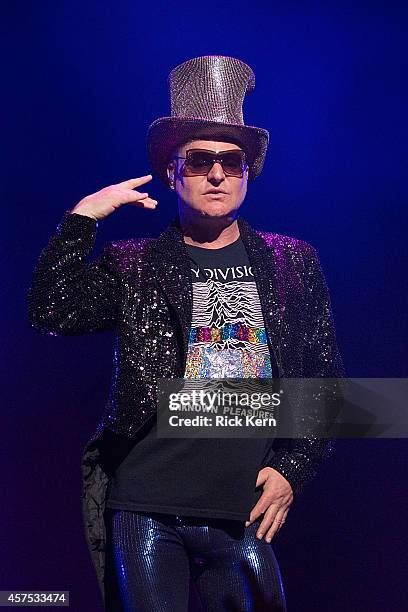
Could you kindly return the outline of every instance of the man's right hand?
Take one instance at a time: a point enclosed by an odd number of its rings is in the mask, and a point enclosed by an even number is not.
[[[153,179],[151,174],[141,177],[135,178],[116,184],[111,185],[83,198],[74,208],[70,210],[70,214],[74,213],[90,217],[97,221],[103,220],[117,209],[124,204],[132,204],[142,208],[151,209],[156,209],[157,201],[150,198],[148,193],[142,193],[133,189]]]

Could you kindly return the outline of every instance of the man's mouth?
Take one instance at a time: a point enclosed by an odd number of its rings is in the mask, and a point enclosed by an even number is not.
[[[225,191],[221,190],[210,190],[204,193],[206,194],[203,195],[227,195],[227,193]]]

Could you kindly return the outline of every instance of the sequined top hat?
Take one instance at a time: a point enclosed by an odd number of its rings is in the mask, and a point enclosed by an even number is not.
[[[194,138],[199,139],[232,142],[244,149],[249,167],[248,180],[253,180],[259,175],[262,169],[269,141],[269,134],[267,130],[257,127],[244,124],[242,107],[245,95],[255,88],[255,75],[250,66],[236,58],[226,56],[210,55],[191,59],[175,67],[168,76],[171,102],[171,116],[158,118],[148,127],[147,138],[148,157],[154,173],[168,186],[168,180],[166,169],[175,148]]]

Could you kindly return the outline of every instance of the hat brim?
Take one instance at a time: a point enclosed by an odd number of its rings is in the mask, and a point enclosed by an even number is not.
[[[264,163],[269,140],[269,134],[267,130],[253,126],[223,123],[197,118],[163,117],[156,120],[149,126],[147,134],[147,143],[148,157],[154,174],[168,187],[167,166],[175,149],[182,144],[192,139],[231,141],[242,147],[246,154],[246,158],[249,166],[249,173],[248,180],[253,180],[261,173]]]

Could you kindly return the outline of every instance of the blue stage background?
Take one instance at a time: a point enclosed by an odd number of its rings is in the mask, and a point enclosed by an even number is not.
[[[65,212],[86,195],[107,185],[150,172],[145,143],[147,127],[156,117],[170,115],[166,76],[175,65],[198,55],[216,54],[236,56],[254,68],[257,85],[244,104],[244,121],[270,130],[270,145],[263,173],[250,187],[241,213],[257,228],[292,235],[317,247],[330,289],[339,344],[350,377],[407,377],[406,211],[407,207],[407,4],[403,2],[280,2],[190,3],[72,2],[15,2],[2,5],[3,146],[2,151],[3,350],[5,359],[2,389],[2,563],[0,589],[70,589],[72,610],[101,610],[98,589],[84,539],[80,510],[80,454],[97,423],[109,390],[113,337],[109,333],[69,338],[40,336],[28,326],[25,299],[36,259]],[[293,507],[273,545],[282,570],[290,612],[406,610],[406,449],[406,440],[339,440],[336,453]],[[107,241],[138,236],[156,236],[176,214],[175,196],[154,177],[147,190],[160,201],[156,212],[125,206],[99,225],[95,257]]]

